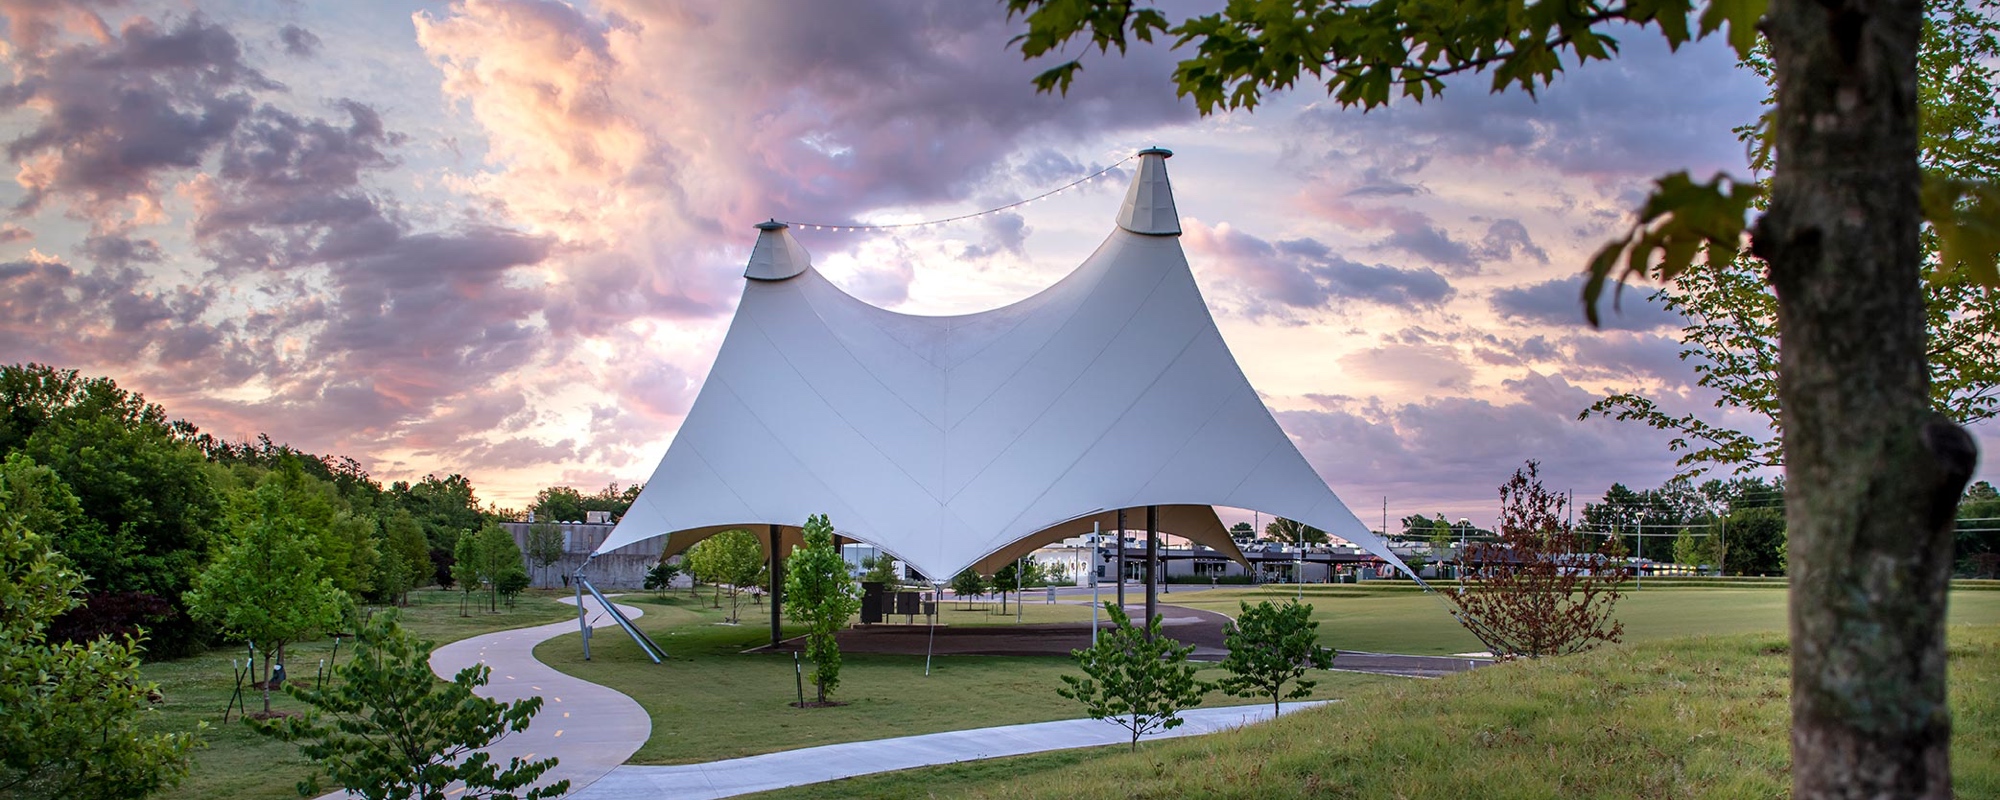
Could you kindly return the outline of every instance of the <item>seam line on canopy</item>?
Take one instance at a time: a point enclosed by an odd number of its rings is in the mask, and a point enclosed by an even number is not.
[[[1117,329],[1108,336],[1086,364],[1071,379],[1059,393],[1030,420],[1002,447],[968,478],[963,486],[948,499],[948,503],[979,480],[998,460],[1012,450],[1024,435],[1031,430],[1086,376],[1092,374],[1092,368],[1102,359],[1103,355],[1129,327],[1132,321],[1165,282],[1165,275],[1161,274],[1149,288],[1145,296],[1130,305],[1130,312],[1119,325]],[[1075,321],[1078,313],[1088,302],[1078,304],[1058,330],[1066,328]],[[1036,359],[1030,358],[1017,367],[1007,378],[1004,385],[1012,385],[1014,376]],[[969,411],[967,417],[992,400],[990,395]],[[1093,295],[1103,287],[1101,282],[1097,287],[1093,287]]]
[[[799,368],[797,364],[761,324],[753,324],[754,330],[764,340],[814,397],[858,439],[911,482],[935,500],[939,499],[925,487],[921,480],[910,474],[907,469],[858,427],[815,386]],[[826,325],[825,320],[815,308],[814,317],[828,332],[828,336],[856,365],[890,396],[894,397],[920,419],[927,419],[886,385],[841,342],[831,334],[831,326]],[[813,470],[804,459],[798,458],[794,453],[793,458],[801,467],[832,494],[832,490],[826,479]],[[762,426],[763,421],[754,411],[750,411],[751,416],[756,417]],[[773,439],[779,438],[773,433]],[[766,424],[766,431],[771,432]]]
[[[1110,265],[1109,260],[1097,269],[1096,280],[1072,304],[1061,320],[1061,324],[1053,326],[1037,345],[1035,350],[1017,364],[961,415],[954,416],[948,401],[946,410],[947,431],[952,431],[987,404],[1001,389],[1013,385],[1014,378],[1031,363],[1033,363],[1043,347],[1071,325],[1081,311],[1101,289]],[[960,360],[959,364],[968,363],[998,343],[1003,337],[1013,335],[1028,320],[1025,314],[1002,334],[995,336],[977,350]],[[1080,268],[1073,271],[1039,294],[1046,294],[1064,283],[1079,272]],[[1091,265],[1102,251],[1101,247],[1083,265]],[[976,471],[968,480],[967,485],[979,475]],[[947,400],[950,396],[949,382],[947,388]]]
[[[1157,467],[1139,486],[1142,491],[1151,485],[1201,434],[1229,404],[1234,392],[1225,392],[1215,403],[1199,425],[1194,426],[1186,438],[1167,457],[1160,460]],[[1202,337],[1196,336],[1183,348],[1182,357]],[[1167,371],[1180,362],[1180,355],[1168,365]],[[1161,376],[1166,375],[1164,369]]]
[[[1195,336],[1188,339],[1168,362],[1168,367],[1162,369],[1147,386],[1135,395],[1130,402],[1126,403],[1111,423],[1092,440],[1091,444],[1080,450],[1076,455],[1053,480],[1049,481],[1033,500],[1025,504],[1021,512],[1016,514],[1014,518],[1009,520],[1006,525],[1010,526],[1017,522],[1029,509],[1033,509],[1055,486],[1060,484],[1073,472],[1080,461],[1094,451],[1109,433],[1116,429],[1118,425],[1139,401],[1145,398],[1152,388],[1158,385],[1172,364],[1177,363],[1199,337]],[[1152,296],[1149,292],[1148,300]],[[1092,364],[1097,363],[1094,358]],[[1103,356],[1100,351],[1099,357]],[[1002,530],[1007,529],[1004,525]]]
[[[791,448],[785,446],[784,442],[756,412],[743,399],[743,395],[737,391],[725,379],[720,382],[721,388],[728,393],[745,414],[750,419],[761,429],[766,436],[776,443],[777,449],[799,467],[800,471],[817,484],[824,497],[830,498],[829,502],[840,505],[840,509],[831,509],[821,512],[831,515],[834,511],[853,512],[853,517],[862,517],[860,513],[854,511],[852,507],[839,499],[839,495],[832,490],[821,477],[806,465]],[[763,516],[763,512],[753,507],[751,509],[753,517]],[[758,333],[764,333],[759,325]],[[774,524],[786,524],[781,521]]]
[[[889,382],[884,380],[861,357],[840,334],[840,328],[827,319],[827,315],[811,296],[806,296],[804,299],[814,318],[818,320],[825,332],[823,339],[830,341],[844,352],[860,370],[866,374],[888,395],[894,398],[913,414],[943,435],[946,429],[939,421],[933,419],[904,396]],[[831,302],[859,302],[866,306],[865,302],[841,292],[822,276],[815,276],[820,278],[821,284],[837,291]],[[803,381],[805,377],[788,354],[769,334],[765,332],[765,337],[788,363],[793,365],[794,372],[799,374]],[[877,325],[887,338],[919,360],[929,363],[933,363],[916,352]],[[828,407],[846,423],[847,419],[831,403],[827,403]],[[860,430],[849,422],[849,427],[859,434]],[[763,326],[758,324],[758,330],[763,333]],[[813,386],[809,380],[807,386]],[[822,402],[827,399],[822,395]],[[818,393],[816,385],[813,390]]]

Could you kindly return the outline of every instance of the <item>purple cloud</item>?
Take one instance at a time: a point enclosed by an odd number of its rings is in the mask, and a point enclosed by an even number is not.
[[[1583,277],[1581,275],[1498,289],[1491,296],[1491,305],[1504,317],[1530,323],[1573,327],[1587,325],[1582,304]],[[1648,331],[1666,327],[1680,328],[1684,321],[1680,316],[1668,310],[1648,292],[1635,288],[1623,292],[1615,307],[1610,300],[1600,300],[1600,318],[1604,328],[1613,330]]]
[[[1212,227],[1190,225],[1185,239],[1205,271],[1214,271],[1229,280],[1225,292],[1234,292],[1252,317],[1288,310],[1320,309],[1340,301],[1357,301],[1404,308],[1436,307],[1456,294],[1447,279],[1430,269],[1405,269],[1384,265],[1366,265],[1343,258],[1318,241],[1306,238],[1271,243],[1225,224]]]

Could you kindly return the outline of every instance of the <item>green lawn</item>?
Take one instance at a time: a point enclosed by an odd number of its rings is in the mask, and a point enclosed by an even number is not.
[[[688,763],[822,744],[1075,717],[1078,708],[1054,694],[1061,674],[1072,671],[1068,658],[938,657],[928,678],[921,657],[849,655],[836,698],[850,705],[806,712],[788,708],[796,687],[789,657],[741,653],[769,639],[764,609],[745,603],[742,626],[718,625],[722,613],[679,593],[669,598],[625,597],[648,611],[639,623],[675,656],[664,666],[653,665],[616,629],[603,629],[595,640],[596,662],[582,662],[575,634],[559,637],[538,649],[537,655],[563,671],[615,687],[637,698],[654,717],[654,736],[634,758],[635,763]],[[230,689],[229,660],[241,651],[224,651],[143,667],[145,678],[158,682],[167,698],[150,724],[161,730],[185,730],[208,721],[207,748],[197,753],[193,775],[168,798],[287,797],[306,767],[290,747],[258,736],[237,721],[219,724]],[[1391,585],[1308,587],[1324,643],[1347,649],[1416,653],[1453,653],[1480,648],[1449,616],[1436,598]],[[1620,601],[1628,644],[1691,634],[1782,633],[1786,593],[1775,584],[1748,588],[1646,588]],[[574,613],[550,592],[525,594],[514,611],[460,617],[455,592],[418,592],[404,618],[409,627],[441,644],[486,632],[567,619]],[[1291,588],[1271,587],[1173,593],[1161,600],[1234,614],[1239,600],[1291,598]],[[2000,625],[2000,592],[1960,590],[1952,593],[1952,622]],[[1315,697],[1350,697],[1412,683],[1401,679],[1339,673],[1326,677]],[[1042,603],[1032,592],[1022,612],[1027,623],[1088,620],[1088,606]],[[947,604],[941,618],[950,625],[1010,625],[1014,618]],[[322,641],[292,647],[293,680],[308,679],[330,645]],[[1002,762],[1056,765],[1082,757],[1068,754]],[[984,776],[1008,766],[960,766],[964,775]],[[1988,703],[1984,725],[1994,727],[1995,704]],[[274,708],[297,707],[280,694]],[[1210,703],[1244,702],[1218,695]]]
[[[1232,732],[1149,744],[1133,755],[1118,747],[1052,753],[875,775],[756,795],[762,798],[1180,798],[1433,798],[1668,797],[1717,798],[1780,797],[1789,793],[1788,657],[1782,635],[1756,634],[1648,640],[1561,659],[1510,663],[1434,681],[1403,681],[1353,689],[1345,701]],[[2000,797],[2000,625],[1955,626],[1949,631],[1954,737],[1952,764],[1958,797]]]
[[[158,683],[165,699],[147,723],[154,730],[190,730],[206,722],[205,747],[196,752],[190,776],[180,787],[156,796],[162,798],[276,798],[297,796],[292,786],[306,775],[307,765],[293,746],[257,735],[234,714],[226,725],[220,719],[232,691],[230,659],[245,657],[242,650],[216,650],[202,655],[141,666],[143,678]],[[412,592],[410,607],[402,611],[406,627],[441,644],[488,632],[574,618],[573,607],[556,602],[559,592],[525,592],[512,609],[490,614],[476,610],[471,617],[460,617],[458,593],[435,590]],[[332,640],[295,644],[287,649],[292,681],[312,680],[317,662],[331,655]],[[281,693],[273,693],[273,710],[297,710],[302,706]],[[245,688],[252,710],[261,710],[261,696]],[[343,642],[338,657],[343,663],[352,651],[352,641]]]
[[[786,705],[796,699],[797,681],[789,654],[746,654],[742,651],[769,641],[768,617],[755,618],[745,610],[741,626],[720,625],[721,613],[678,593],[672,597],[628,596],[619,600],[646,609],[638,623],[672,656],[664,665],[654,665],[620,632],[604,629],[593,640],[593,661],[584,662],[576,634],[555,638],[537,648],[536,657],[569,674],[612,687],[637,699],[654,719],[653,736],[631,760],[643,764],[693,763],[825,744],[1078,717],[1081,708],[1056,694],[1060,674],[1075,672],[1068,657],[938,656],[926,677],[922,656],[851,654],[844,656],[840,685],[833,698],[849,705],[825,709],[797,710]],[[1321,679],[1315,698],[1340,697],[1355,689],[1403,679],[1332,672]],[[1029,604],[1025,613],[1076,614],[1087,620],[1088,607]],[[1216,705],[1249,702],[1215,693],[1207,701]],[[1224,673],[1210,668],[1202,679],[1216,680]]]
[[[921,657],[851,654],[843,658],[842,686],[834,695],[850,706],[801,712],[784,705],[795,698],[796,680],[789,657],[743,653],[769,641],[768,614],[763,608],[743,608],[741,626],[719,625],[722,613],[682,593],[663,598],[634,594],[621,600],[647,609],[639,624],[674,656],[664,665],[652,665],[624,635],[608,630],[594,640],[595,662],[584,662],[574,634],[553,639],[536,650],[537,657],[568,673],[615,688],[637,699],[654,718],[654,735],[633,758],[634,764],[692,763],[823,744],[1075,717],[1078,707],[1054,694],[1061,674],[1075,672],[1069,659],[1056,657],[940,656],[926,678]],[[1441,599],[1392,584],[1307,587],[1324,643],[1345,649],[1443,655],[1482,649],[1447,613]],[[1786,594],[1780,582],[1741,588],[1649,588],[1629,594],[1618,604],[1627,643],[1653,642],[1675,637],[1756,633],[1783,634]],[[1161,601],[1235,614],[1239,601],[1293,598],[1297,587],[1256,587],[1178,593]],[[1954,623],[2000,624],[2000,592],[1955,591],[1950,617]],[[1035,598],[1022,607],[1025,623],[1088,620],[1087,605],[1048,605]],[[1314,697],[1344,697],[1355,688],[1403,680],[1338,672],[1324,681]],[[941,618],[949,625],[1012,625],[1014,620],[947,602]],[[1243,702],[1217,694],[1210,704]],[[1213,680],[1223,673],[1211,669],[1203,678]],[[1128,591],[1128,602],[1144,596]]]
[[[1323,644],[1341,649],[1416,654],[1448,654],[1485,649],[1450,616],[1445,599],[1392,584],[1377,587],[1363,586],[1308,586],[1305,600],[1313,605]],[[1786,631],[1787,592],[1781,582],[1747,588],[1651,587],[1628,593],[1618,601],[1616,615],[1624,625],[1624,641],[1634,643],[1676,637]],[[1235,615],[1240,601],[1283,600],[1295,597],[1296,587],[1269,586],[1244,589],[1224,589],[1174,595],[1173,603]],[[2000,592],[1962,589],[1950,593],[1949,621],[1954,624],[2000,624]],[[1448,584],[1439,584],[1440,591],[1449,591]]]

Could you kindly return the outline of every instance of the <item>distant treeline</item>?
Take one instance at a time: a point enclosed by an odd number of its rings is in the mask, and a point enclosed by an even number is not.
[[[252,512],[249,494],[261,484],[275,483],[294,512],[305,516],[326,575],[358,603],[395,604],[413,587],[453,584],[453,554],[460,538],[500,521],[522,519],[526,513],[481,504],[470,479],[455,473],[381,485],[353,457],[307,454],[260,433],[253,441],[232,442],[216,438],[108,379],[33,363],[0,366],[0,485],[10,509],[53,542],[85,577],[86,604],[60,618],[50,633],[59,640],[85,640],[103,634],[146,633],[149,658],[177,657],[214,644],[217,632],[189,615],[185,597],[197,577],[236,539]],[[586,510],[622,515],[640,488],[613,485],[589,496],[565,485],[543,489],[532,509],[540,519],[582,519]]]

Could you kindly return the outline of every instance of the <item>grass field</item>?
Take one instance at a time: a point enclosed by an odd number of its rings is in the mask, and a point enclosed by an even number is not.
[[[1393,585],[1378,587],[1362,586],[1308,586],[1304,598],[1313,605],[1322,643],[1340,649],[1434,655],[1482,650],[1483,646],[1450,616],[1444,599]],[[1786,628],[1787,593],[1781,582],[1749,588],[1657,587],[1630,592],[1618,601],[1616,615],[1624,625],[1624,641],[1634,643],[1677,637],[1762,632],[1782,633]],[[1270,586],[1178,593],[1171,603],[1236,615],[1239,601],[1283,600],[1295,597],[1296,587]],[[1949,621],[1955,624],[2000,624],[2000,591],[1956,590],[1950,594]]]
[[[632,760],[644,764],[691,763],[822,744],[1078,717],[1077,706],[1055,694],[1062,673],[1075,673],[1069,658],[938,656],[926,678],[920,656],[846,654],[837,698],[851,704],[835,709],[797,711],[784,705],[796,697],[796,675],[788,657],[742,652],[769,641],[767,610],[743,608],[740,626],[719,625],[723,613],[680,593],[663,598],[631,594],[621,600],[647,609],[639,624],[674,656],[666,665],[653,665],[621,634],[596,637],[594,662],[584,662],[575,635],[554,638],[537,649],[536,657],[570,674],[615,688],[637,699],[654,719],[654,734]],[[1344,649],[1423,654],[1448,654],[1482,649],[1432,596],[1390,584],[1371,585],[1307,587],[1323,643]],[[1780,582],[1744,588],[1651,588],[1628,594],[1618,605],[1628,644],[1696,635],[1783,634],[1787,593]],[[1240,601],[1292,598],[1295,586],[1180,592],[1161,601],[1234,614]],[[1959,591],[1952,594],[1952,622],[2000,625],[2000,592]],[[1090,618],[1087,605],[1042,603],[1034,595],[1022,609],[1024,622],[1082,621]],[[1405,680],[1337,673],[1323,681],[1314,697],[1344,697],[1357,688]],[[1011,625],[1015,619],[947,602],[940,618],[949,625]],[[1243,703],[1217,693],[1210,704]],[[1213,669],[1202,676],[1212,681],[1223,673]],[[1128,592],[1128,602],[1144,596]]]
[[[184,731],[206,722],[205,747],[196,752],[190,776],[179,788],[160,794],[157,798],[280,798],[297,796],[294,785],[305,776],[308,766],[293,746],[257,734],[233,714],[227,724],[220,717],[233,689],[230,660],[244,658],[242,650],[218,650],[189,658],[142,665],[143,678],[158,683],[166,699],[147,720],[149,729]],[[556,602],[557,592],[527,592],[518,598],[514,609],[491,614],[475,610],[471,617],[459,617],[459,593],[438,590],[412,592],[410,607],[402,610],[404,626],[440,644],[484,633],[554,621],[574,616],[574,608]],[[332,640],[295,644],[287,649],[291,681],[312,680],[317,662],[331,655]],[[273,710],[298,710],[302,706],[281,693],[273,693]],[[246,687],[246,699],[252,710],[261,710],[261,696]],[[352,651],[352,641],[344,642],[337,657],[344,662]]]
[[[635,594],[622,600],[647,609],[639,623],[676,657],[664,666],[651,665],[623,635],[608,629],[595,639],[596,662],[582,662],[575,634],[554,639],[537,650],[537,656],[574,675],[612,686],[637,698],[654,718],[654,735],[635,756],[634,763],[689,763],[829,743],[1075,717],[1079,709],[1054,693],[1062,673],[1074,671],[1067,658],[939,656],[927,678],[921,657],[849,654],[836,698],[850,705],[806,712],[788,708],[797,686],[788,657],[741,653],[768,640],[766,611],[745,603],[742,626],[719,625],[722,613],[680,593],[665,599]],[[207,747],[197,753],[191,778],[164,798],[285,797],[307,768],[291,747],[257,735],[235,719],[221,725],[220,712],[230,693],[229,661],[241,651],[215,651],[202,656],[144,666],[143,675],[159,683],[167,699],[149,724],[159,730],[186,730],[207,721]],[[1345,649],[1437,654],[1480,649],[1433,597],[1392,585],[1307,587],[1325,643]],[[1783,633],[1786,596],[1781,583],[1748,587],[1650,588],[1631,594],[1619,604],[1628,642],[1650,654],[1645,644],[1688,634]],[[525,593],[513,611],[460,617],[455,592],[418,592],[403,617],[410,628],[438,642],[568,618],[574,611],[556,601],[557,593]],[[1262,587],[1164,594],[1161,601],[1235,614],[1238,601],[1291,598],[1293,587]],[[2000,592],[1960,590],[1952,592],[1951,621],[2000,626]],[[1338,672],[1323,679],[1315,698],[1372,696],[1410,681]],[[1043,603],[1033,592],[1022,610],[1025,623],[1088,620],[1087,605]],[[1029,762],[1051,769],[1086,757],[1065,754],[956,768],[972,784]],[[1014,618],[947,602],[941,618],[949,625],[1012,625]],[[292,646],[292,680],[308,680],[331,646],[325,641]],[[1987,730],[1999,725],[1995,703],[1985,700]],[[273,708],[294,709],[297,705],[278,694]],[[1210,704],[1246,702],[1216,694]],[[1960,728],[1980,717],[1961,714]]]
[[[1080,717],[1076,704],[1056,695],[1060,674],[1076,672],[1069,658],[956,656],[936,658],[927,677],[922,656],[845,654],[840,686],[832,696],[848,705],[799,711],[786,705],[796,699],[797,679],[789,654],[744,654],[744,650],[769,642],[768,618],[755,619],[746,611],[741,626],[719,625],[722,614],[678,593],[665,599],[633,594],[619,600],[646,610],[637,623],[671,654],[668,662],[654,666],[623,634],[605,630],[593,639],[593,661],[583,662],[576,634],[555,638],[536,649],[537,658],[569,674],[612,687],[637,699],[654,719],[653,736],[631,760],[643,764],[693,763],[833,743]],[[1355,689],[1402,679],[1332,672],[1321,679],[1314,698],[1340,697]],[[1028,604],[1024,613],[1073,614],[1089,615],[1086,607]],[[1207,701],[1211,705],[1250,703],[1215,692]],[[1214,681],[1224,673],[1210,668],[1201,678]]]
[[[1344,701],[1229,733],[1148,744],[1134,755],[1117,746],[888,773],[761,794],[759,798],[1095,798],[1432,798],[1665,797],[1718,798],[1781,797],[1789,792],[1788,650],[1780,634],[1754,634],[1650,640],[1562,659],[1504,664],[1435,681],[1403,681],[1353,689]],[[1960,797],[2000,797],[2000,625],[1954,626],[1949,633],[1954,734],[1952,761],[1956,792]]]

